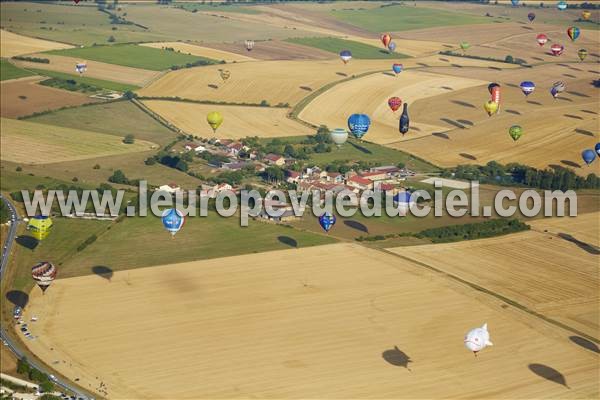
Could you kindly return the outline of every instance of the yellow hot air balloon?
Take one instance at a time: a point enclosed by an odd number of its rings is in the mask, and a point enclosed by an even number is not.
[[[581,61],[583,61],[587,56],[588,55],[588,51],[585,49],[580,49],[577,54]]]
[[[231,75],[230,71],[226,70],[219,70],[219,74],[224,83],[225,82],[228,80]]]
[[[45,239],[49,234],[52,228],[53,224],[52,219],[46,216],[39,215],[30,219],[27,228],[31,233],[32,236],[39,241]]]
[[[207,121],[213,130],[213,132],[217,132],[216,131],[222,123],[223,121],[223,117],[220,112],[212,111],[214,112],[210,112],[207,116]]]
[[[488,114],[490,116],[498,111],[498,107],[499,107],[498,103],[495,102],[491,100],[489,100],[484,104],[484,108],[485,110]]]
[[[591,16],[591,12],[587,10],[584,10],[582,13],[582,19],[588,21]]]

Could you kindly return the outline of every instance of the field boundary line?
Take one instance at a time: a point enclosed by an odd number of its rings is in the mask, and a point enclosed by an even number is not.
[[[580,331],[570,326],[539,313],[520,303],[505,296],[483,287],[479,285],[459,277],[459,276],[449,273],[425,263],[414,259],[410,257],[396,253],[384,248],[373,248],[373,249],[398,257],[416,265],[426,268],[443,276],[467,286],[477,291],[494,297],[520,310],[551,324],[592,341],[596,343],[600,344],[600,339],[597,338]]]
[[[138,100],[132,97],[131,102],[135,105],[141,110],[148,115],[165,127],[174,132],[179,134],[188,135],[187,133],[169,122],[164,118],[158,114],[153,111],[148,107]]]

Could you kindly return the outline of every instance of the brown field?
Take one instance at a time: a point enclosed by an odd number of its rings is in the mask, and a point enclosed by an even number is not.
[[[33,55],[51,60],[49,64],[38,63],[19,61],[15,61],[15,65],[25,68],[31,68],[62,72],[76,75],[75,66],[78,62],[86,62],[87,66],[87,70],[83,76],[111,81],[130,84],[138,86],[144,86],[162,73],[160,72],[122,66],[100,62],[48,54]]]
[[[257,41],[253,50],[249,53],[244,46],[243,42],[229,43],[210,43],[204,44],[208,47],[241,55],[243,54],[251,54],[253,58],[261,60],[315,60],[338,59],[337,55],[311,47],[291,43],[277,40],[270,41]]]
[[[99,102],[99,100],[91,98],[84,94],[43,86],[36,83],[43,79],[39,77],[28,77],[22,79],[3,82],[0,85],[0,93],[1,97],[0,106],[0,116],[7,118],[15,118],[39,112],[57,109],[67,106],[75,106],[87,103]]]
[[[540,220],[531,222],[532,231],[496,238],[456,243],[415,246],[391,249],[404,257],[421,262],[479,285],[512,299],[537,312],[574,328],[592,337],[599,338],[600,297],[598,290],[600,282],[598,259],[600,252],[599,212],[566,219]]]
[[[224,60],[228,63],[235,62],[254,61],[254,58],[247,56],[225,51],[222,51],[189,43],[181,42],[157,42],[153,43],[142,43],[141,46],[143,46],[161,49],[167,47],[172,48],[181,53],[210,58],[216,60]]]
[[[238,139],[248,136],[270,137],[295,136],[314,133],[311,129],[286,117],[289,110],[284,108],[228,106],[209,105],[169,101],[149,100],[144,102],[148,107],[187,133],[202,137],[210,137],[215,136],[222,138]],[[213,111],[218,111],[223,115],[224,121],[215,134],[206,121],[206,115]]]
[[[348,243],[296,250],[288,250],[140,269],[115,273],[110,282],[95,275],[57,280],[43,298],[38,288],[32,291],[26,315],[35,314],[41,319],[29,328],[38,339],[26,342],[32,352],[50,364],[62,375],[93,391],[104,381],[109,398],[353,398],[590,398],[598,396],[598,355],[570,341],[569,333],[518,310],[501,308],[502,302],[392,255]],[[495,345],[475,357],[462,346],[464,332],[487,321]]]
[[[0,371],[3,373],[9,374],[14,376],[16,374],[17,366],[17,362],[16,358],[13,353],[9,350],[7,346],[2,345],[0,349]]]
[[[44,164],[65,161],[86,159],[110,155],[137,152],[147,150],[156,145],[146,141],[136,140],[134,144],[127,145],[122,143],[122,138],[111,135],[23,121],[1,118],[1,125],[2,132],[1,141],[2,152],[1,160],[27,164]]]
[[[13,33],[2,29],[0,32],[0,52],[2,56],[8,58],[19,55],[22,55],[44,51],[72,48],[72,46],[66,44],[33,38]]]
[[[307,61],[268,61],[211,66],[181,70],[170,73],[139,91],[142,96],[177,96],[190,99],[256,103],[266,100],[273,105],[281,102],[293,105],[309,94],[327,83],[343,79],[348,76],[364,72],[382,70],[391,68],[388,60],[357,60],[345,65],[340,60]],[[232,75],[224,85],[219,76],[219,69],[228,69]]]

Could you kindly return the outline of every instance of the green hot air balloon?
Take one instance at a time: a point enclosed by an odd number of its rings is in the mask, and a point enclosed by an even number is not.
[[[467,49],[471,47],[471,45],[467,42],[462,42],[461,41],[460,46],[464,53]]]
[[[523,134],[523,130],[521,126],[517,125],[510,126],[509,133],[510,136],[515,142],[520,139]]]

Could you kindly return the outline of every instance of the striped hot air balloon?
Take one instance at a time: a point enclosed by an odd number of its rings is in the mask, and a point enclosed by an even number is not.
[[[336,217],[327,211],[326,213],[325,213],[319,217],[319,223],[322,228],[328,233],[331,228],[335,225],[336,221]]]
[[[579,28],[574,26],[573,27],[569,27],[567,30],[567,34],[570,39],[574,42],[579,37],[581,32]]]
[[[352,58],[352,53],[348,50],[344,50],[339,53],[341,59],[346,65]]]
[[[397,111],[402,105],[402,100],[398,97],[392,97],[388,99],[388,104],[390,108],[393,112]]]
[[[36,264],[32,267],[31,274],[33,279],[43,292],[44,293],[55,279],[57,274],[57,269],[52,263],[45,261]]]
[[[520,83],[520,87],[523,93],[527,96],[532,93],[535,89],[535,85],[533,82],[529,81],[524,81]]]
[[[538,43],[540,46],[544,46],[547,43],[548,39],[547,35],[546,35],[542,33],[536,36],[536,39]]]
[[[553,44],[550,49],[553,55],[555,56],[559,56],[563,53],[564,49],[564,46],[559,44]]]

